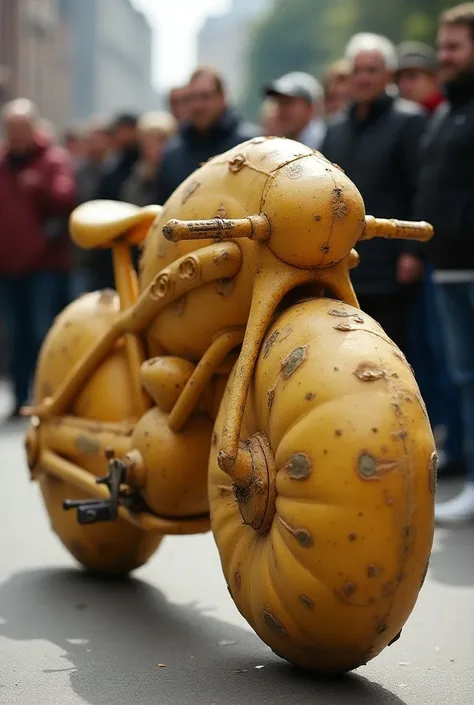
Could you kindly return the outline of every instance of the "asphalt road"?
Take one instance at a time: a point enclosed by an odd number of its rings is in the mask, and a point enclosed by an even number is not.
[[[0,429],[1,484],[0,509],[0,701],[1,705],[264,705],[277,704],[362,705],[474,705],[474,526],[437,532],[430,572],[416,608],[400,640],[369,665],[348,676],[329,680],[317,679],[279,660],[251,631],[235,609],[226,589],[212,535],[166,539],[149,565],[136,572],[133,579],[119,583],[91,579],[78,568],[52,534],[35,485],[29,482],[22,450],[22,428],[17,426]],[[455,486],[440,485],[439,494],[453,494]]]

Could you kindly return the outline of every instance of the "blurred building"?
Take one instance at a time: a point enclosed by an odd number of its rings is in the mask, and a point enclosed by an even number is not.
[[[72,114],[70,87],[71,66],[69,59],[69,45],[70,41],[69,28],[61,11],[59,0],[0,0],[0,99],[2,103],[16,97],[26,97],[36,103],[43,117],[51,121],[60,128],[70,121]]]
[[[60,0],[69,24],[71,40],[71,52],[73,72],[73,103],[75,119],[85,119],[95,114],[109,115],[122,110],[141,111],[156,107],[157,100],[152,85],[152,31],[145,16],[131,5],[130,0]]]
[[[200,31],[198,38],[198,63],[214,67],[222,73],[232,100],[237,102],[243,93],[246,74],[246,58],[249,52],[249,43],[251,39],[250,26],[271,6],[271,0],[232,0],[230,9],[227,13],[219,16],[211,16],[206,19]]]

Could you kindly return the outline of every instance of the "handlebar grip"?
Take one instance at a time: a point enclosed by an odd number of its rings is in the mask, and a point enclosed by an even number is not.
[[[256,240],[263,240],[268,239],[270,232],[270,223],[264,214],[238,219],[223,219],[217,218],[206,220],[189,221],[173,219],[167,222],[162,228],[163,235],[168,241],[177,242],[183,240],[216,239],[227,239],[248,238]]]
[[[392,219],[382,219],[371,216],[366,216],[365,221],[365,227],[359,240],[367,240],[379,237],[390,239],[395,239],[414,240],[422,242],[427,242],[434,235],[434,230],[432,225],[423,221],[417,222]]]

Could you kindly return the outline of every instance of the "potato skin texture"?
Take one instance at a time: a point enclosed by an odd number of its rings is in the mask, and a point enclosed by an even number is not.
[[[51,523],[53,531],[78,562],[91,571],[111,575],[126,575],[147,562],[160,545],[163,537],[159,534],[145,532],[121,519],[111,522],[92,525],[80,525],[74,512],[63,511],[63,500],[89,499],[86,493],[48,473],[42,473],[39,478],[39,485]],[[117,293],[106,291],[89,293],[72,302],[57,318],[50,330],[41,350],[35,377],[35,401],[38,402],[55,391],[69,370],[101,335],[105,327],[113,322],[120,311]],[[133,409],[127,358],[124,346],[117,344],[112,352],[93,374],[76,399],[71,412],[75,416],[100,422],[116,422],[131,417]],[[107,469],[105,458],[100,455],[84,454],[80,461],[81,465],[93,475],[104,476]]]
[[[262,536],[243,523],[229,478],[218,468],[215,449],[211,450],[209,484],[212,525],[226,579],[237,607],[262,639],[281,657],[306,668],[322,672],[346,672],[361,666],[379,654],[398,635],[414,607],[422,584],[432,546],[434,526],[435,444],[425,407],[411,369],[400,351],[370,316],[337,300],[317,299],[300,303],[285,311],[269,330],[259,356],[245,414],[242,440],[258,431],[267,434],[276,461],[276,512],[269,532]],[[231,377],[214,430],[218,442],[226,413]]]

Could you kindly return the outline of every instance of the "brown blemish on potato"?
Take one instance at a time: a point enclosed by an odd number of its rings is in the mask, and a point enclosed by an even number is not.
[[[350,597],[354,595],[357,591],[357,585],[354,583],[350,582],[346,582],[343,587],[343,592],[346,597]]]
[[[284,528],[293,536],[302,548],[310,548],[313,546],[314,542],[312,537],[308,530],[304,529],[294,529],[286,522],[279,516],[279,521]]]
[[[291,162],[286,169],[286,175],[291,179],[297,179],[301,177],[304,173],[303,166],[298,162]]]
[[[237,589],[240,589],[241,587],[241,578],[240,569],[237,569],[234,576],[234,582]]]
[[[78,452],[87,455],[97,455],[100,450],[100,442],[95,439],[91,438],[87,436],[77,436],[75,440],[75,447]]]
[[[437,487],[437,477],[438,471],[439,459],[438,455],[435,450],[430,457],[429,465],[429,469],[430,489],[432,494],[435,495]]]
[[[235,173],[241,170],[246,163],[246,158],[245,154],[241,153],[242,154],[238,154],[229,161],[228,167],[231,172]]]
[[[338,187],[333,189],[331,200],[333,218],[336,220],[343,220],[347,215],[349,210],[347,205],[343,199],[343,190]]]
[[[226,279],[220,279],[216,281],[216,285],[217,293],[221,296],[227,297],[232,294],[235,286],[234,278],[228,278]]]
[[[335,436],[337,437],[341,437],[343,434],[342,430],[337,429],[336,431],[335,429]]]
[[[362,381],[366,382],[370,382],[378,380],[386,377],[386,372],[374,363],[368,362],[361,362],[358,366],[354,372],[355,376]]]
[[[359,330],[360,330],[356,324],[355,326],[355,322],[342,322],[336,326],[334,326],[334,329],[339,331],[348,332]]]
[[[308,478],[312,471],[310,459],[308,455],[304,453],[295,453],[289,460],[284,468],[287,472],[290,478],[296,480],[303,480]]]
[[[271,554],[274,568],[277,569],[278,569],[278,560],[277,560],[275,548],[273,542],[272,542],[270,546],[271,550]]]
[[[232,493],[232,489],[230,486],[222,485],[218,485],[216,486],[219,494],[221,496]]]
[[[303,362],[307,356],[307,346],[300,346],[293,351],[287,356],[283,359],[281,363],[282,371],[284,379],[288,379],[296,370]]]
[[[266,627],[275,635],[281,637],[287,637],[287,632],[283,626],[279,621],[267,607],[263,611],[263,617]]]
[[[348,536],[349,541],[354,542],[357,538],[357,534],[352,532]]]
[[[214,218],[223,219],[227,218],[227,210],[224,204],[225,203],[221,203],[214,216]]]
[[[406,431],[400,431],[392,433],[392,437],[393,437],[396,439],[404,440],[407,438],[408,434]]]
[[[305,608],[309,610],[313,610],[314,606],[314,603],[312,599],[304,595],[300,595],[300,601]]]
[[[395,586],[392,582],[388,582],[383,584],[381,589],[382,597],[387,598],[392,597],[395,591]]]
[[[329,315],[344,318],[349,318],[353,319],[356,323],[362,323],[365,321],[359,313],[352,313],[348,311],[341,309],[333,309],[327,313]]]
[[[264,348],[263,359],[267,358],[270,352],[273,345],[280,335],[280,332],[276,329],[267,340],[265,343]]]
[[[317,395],[313,394],[315,393],[309,392],[305,395],[305,399],[308,401],[310,401]]]
[[[372,431],[374,434],[378,433],[378,428],[374,427],[373,426]]]
[[[213,431],[212,436],[211,442],[213,447],[215,447],[217,444],[217,435],[216,431]]]
[[[399,463],[395,461],[385,460],[376,460],[373,456],[363,451],[359,457],[357,468],[358,474],[365,480],[377,480],[381,476],[390,472],[398,468],[399,467]]]
[[[379,623],[376,627],[376,630],[377,634],[381,635],[382,634],[388,629],[387,624],[383,623]]]
[[[397,416],[401,416],[402,415],[402,411],[400,405],[397,403],[393,403],[392,405]]]
[[[374,578],[381,574],[382,573],[382,569],[374,564],[372,564],[367,567],[367,576],[370,578]]]
[[[278,379],[277,379],[273,386],[268,390],[267,395],[267,401],[269,413],[271,410],[273,405],[276,389],[278,383]]]

